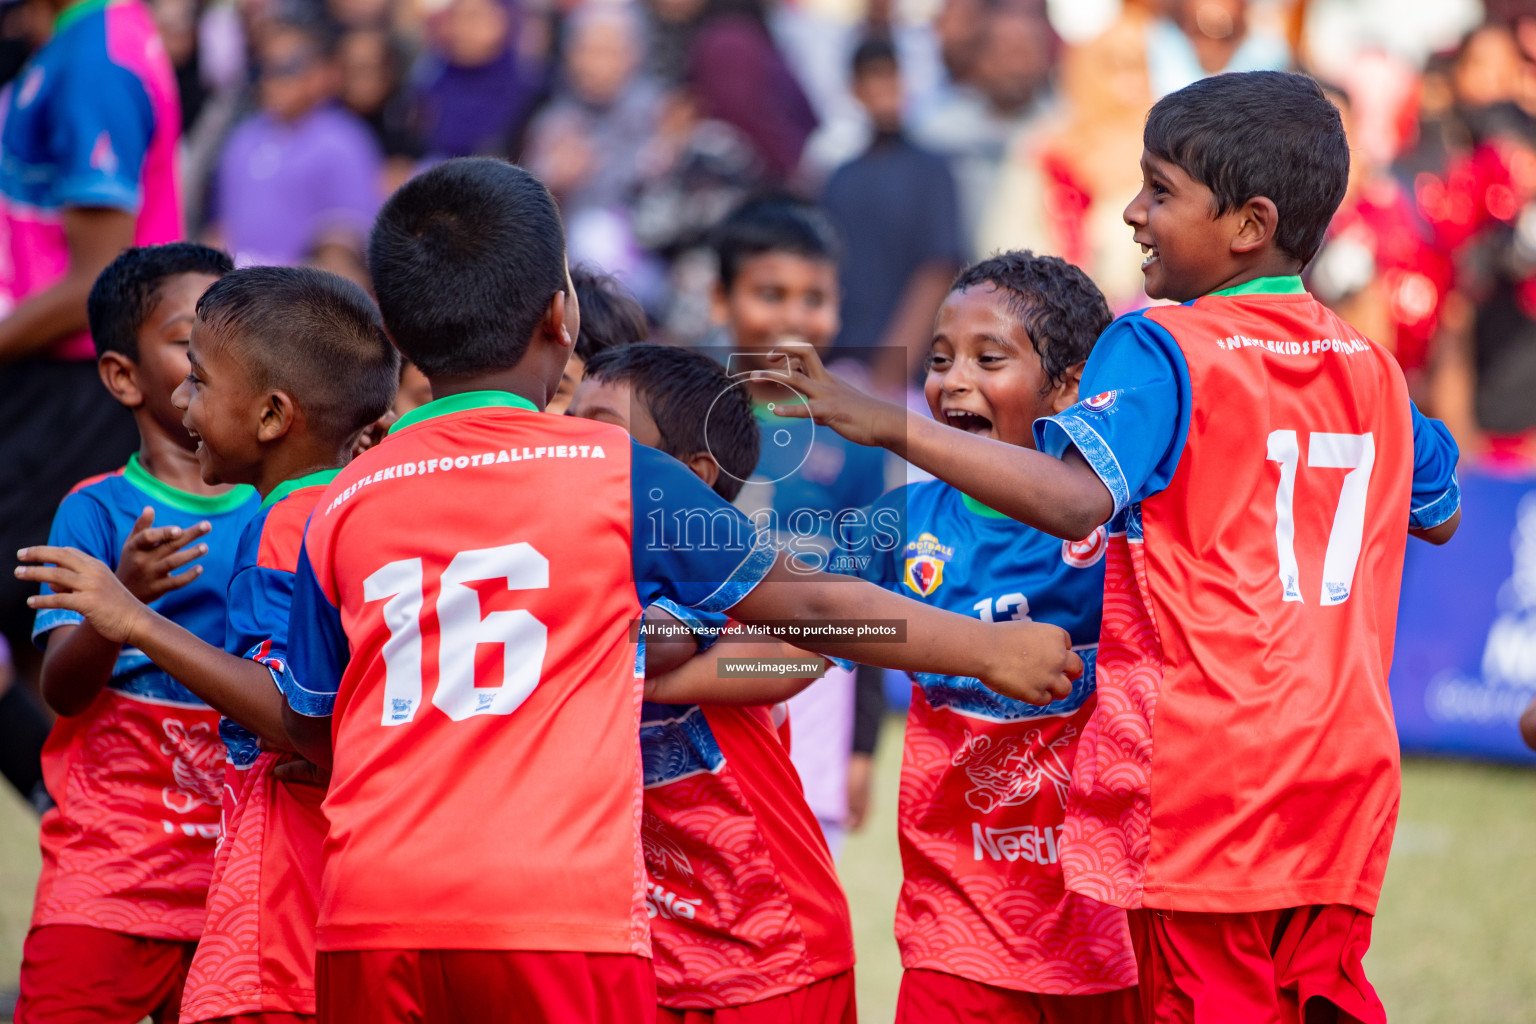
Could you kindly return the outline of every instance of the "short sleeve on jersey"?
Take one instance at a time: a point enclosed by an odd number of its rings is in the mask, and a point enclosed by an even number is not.
[[[289,633],[289,671],[279,681],[288,704],[293,711],[307,717],[327,717],[332,714],[343,674],[350,656],[348,642],[339,611],[324,593],[312,567],[307,549],[302,549],[294,578]]]
[[[72,547],[101,560],[110,566],[117,566],[120,553],[116,548],[110,512],[92,494],[77,492],[65,497],[56,514],[47,540],[50,546]],[[41,646],[45,634],[61,626],[81,624],[85,619],[77,612],[65,609],[44,609],[37,612],[31,637]],[[42,593],[53,593],[52,588],[44,583]]]
[[[1460,506],[1460,492],[1455,473],[1460,451],[1444,423],[1426,417],[1410,402],[1414,449],[1414,466],[1410,523],[1412,529],[1429,529],[1448,521]]]
[[[293,593],[293,575],[285,572],[242,562],[230,584],[227,614],[226,648],[229,653],[260,662],[272,673],[275,683],[286,691],[285,678],[290,674],[288,666],[288,626]]]
[[[703,652],[713,646],[720,638],[720,634],[729,624],[729,617],[721,613],[702,612],[691,608],[686,608],[667,598],[660,598],[650,605],[673,617],[692,634],[698,652]]]
[[[61,107],[52,119],[49,143],[61,177],[54,193],[62,205],[76,207],[108,207],[136,214],[141,204],[139,174],[154,133],[154,110],[143,82],[127,69],[105,60],[70,69],[56,98]]]
[[[759,534],[753,521],[721,498],[680,462],[657,450],[632,441],[633,572],[642,607],[666,597],[683,606],[707,613],[722,613],[742,600],[768,574],[777,554],[769,537]]]
[[[1088,396],[1062,413],[1035,421],[1034,430],[1038,449],[1059,459],[1069,447],[1076,447],[1112,495],[1117,514],[1128,505],[1163,490],[1172,480],[1187,437],[1191,411],[1189,370],[1177,343],[1163,327],[1137,313],[1118,318],[1101,336],[1084,369],[1079,392]]]

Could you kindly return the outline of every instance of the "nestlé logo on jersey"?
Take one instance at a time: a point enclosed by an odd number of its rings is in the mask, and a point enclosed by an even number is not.
[[[925,532],[907,545],[904,572],[904,584],[922,597],[930,596],[942,584],[944,566],[954,555],[953,548],[942,544],[933,534]]]
[[[1107,532],[1105,526],[1100,526],[1087,537],[1079,541],[1062,541],[1062,560],[1070,566],[1081,569],[1089,568],[1103,559],[1107,550]]]
[[[1118,390],[1109,390],[1082,400],[1082,405],[1093,412],[1105,412],[1114,406],[1117,400]]]

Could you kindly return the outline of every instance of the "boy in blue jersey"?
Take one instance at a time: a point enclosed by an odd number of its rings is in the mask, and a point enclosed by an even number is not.
[[[733,376],[764,365],[761,356],[785,342],[799,342],[825,352],[839,331],[838,241],[830,220],[816,206],[788,197],[769,196],[748,201],[720,223],[713,238],[719,274],[713,301],[715,319],[725,325],[733,351],[727,360]],[[761,428],[761,454],[757,467],[734,504],[770,529],[784,548],[824,566],[836,519],[873,502],[884,491],[891,460],[879,451],[848,442],[833,431],[816,430],[811,423],[775,417],[771,408],[796,397],[777,383],[746,381]],[[833,667],[825,678],[791,701],[792,712],[801,732],[794,760],[835,857],[847,828],[859,826],[868,804],[876,730],[856,730],[855,721],[878,721],[883,707],[878,670]]]
[[[327,489],[308,524],[295,581],[285,728],[307,758],[331,772],[317,934],[318,1015],[322,1021],[650,1020],[656,1006],[641,856],[640,696],[630,625],[659,597],[791,634],[785,619],[905,620],[905,642],[803,643],[918,672],[945,666],[1029,691],[1041,703],[1067,694],[1080,667],[1058,627],[1021,623],[989,625],[908,602],[861,581],[793,570],[754,534],[750,522],[674,459],[636,443],[618,427],[539,411],[557,389],[580,320],[566,269],[562,226],[549,191],[521,169],[490,159],[448,161],[406,184],[384,205],[370,241],[370,266],[390,338],[430,379],[435,400],[401,419],[381,443],[356,458]],[[709,523],[710,543],[687,540],[687,523]]]
[[[24,560],[56,563],[54,568],[25,570],[25,578],[44,579],[55,592],[34,603],[83,615],[100,634],[131,645],[225,716],[218,724],[229,753],[223,788],[223,837],[209,893],[207,927],[190,968],[180,1012],[182,1024],[238,1016],[246,1023],[313,1015],[314,884],[325,827],[317,788],[275,785],[271,777],[279,765],[306,766],[293,760],[281,716],[293,574],[305,524],[319,494],[348,460],[357,435],[390,406],[400,360],[383,333],[376,307],[359,286],[312,268],[257,268],[234,271],[209,289],[199,302],[189,350],[190,371],[173,398],[194,437],[205,482],[252,484],[263,502],[241,535],[229,592],[224,644],[217,646],[137,601],[101,562],[77,550],[47,547],[23,551]]]
[[[1065,812],[1065,790],[1078,741],[1095,707],[1093,664],[1100,626],[1106,540],[1102,528],[1081,543],[1065,542],[994,512],[949,484],[936,479],[892,491],[872,507],[864,530],[848,530],[838,562],[888,589],[988,621],[1035,619],[1066,628],[1087,667],[1068,698],[1041,707],[1001,697],[971,678],[942,673],[917,674],[906,733],[898,823],[905,875],[895,929],[905,967],[897,1019],[906,1022],[984,1019],[1115,1022],[1136,1021],[1136,971],[1123,911],[1064,891],[1058,851]],[[958,431],[1033,448],[1032,422],[1073,405],[1084,363],[1111,316],[1101,295],[1083,272],[1057,258],[1012,251],[983,261],[961,272],[937,316],[924,390],[933,419]],[[905,547],[882,550],[867,533],[898,523]]]
[[[18,1019],[42,1021],[77,1012],[103,1013],[102,1020],[174,1015],[188,962],[201,930],[219,820],[222,759],[215,712],[149,661],[142,652],[94,629],[78,612],[48,606],[45,588],[34,632],[46,649],[41,689],[60,718],[44,749],[44,780],[57,805],[42,821],[43,870],[24,953]],[[226,255],[202,246],[179,243],[127,250],[108,266],[92,287],[88,307],[101,378],[112,397],[133,412],[141,444],[124,469],[79,485],[60,505],[50,536],[52,546],[79,548],[106,563],[128,591],[212,644],[224,641],[224,592],[231,577],[237,539],[258,505],[251,489],[207,485],[171,394],[188,371],[187,344],[198,296],[232,267]],[[17,575],[32,581],[44,579],[23,568]]]

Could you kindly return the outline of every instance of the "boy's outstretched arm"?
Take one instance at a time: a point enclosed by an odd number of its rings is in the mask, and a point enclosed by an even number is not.
[[[1053,625],[1033,622],[988,623],[922,604],[852,577],[796,569],[782,553],[764,579],[728,611],[735,619],[779,630],[787,620],[809,621],[846,620],[862,621],[903,620],[906,638],[900,643],[877,640],[842,642],[797,636],[784,627],[779,635],[808,650],[879,667],[975,677],[1002,695],[1037,705],[1067,697],[1083,667],[1066,631]]]
[[[778,640],[741,642],[734,639],[699,652],[697,641],[676,617],[656,604],[646,608],[644,620],[651,631],[647,637],[644,700],[660,703],[754,706],[775,704],[793,697],[825,673],[827,661]],[[722,676],[720,662],[722,658],[763,660],[788,659],[819,662],[816,672],[782,677]]]
[[[49,632],[41,678],[42,697],[56,713],[68,717],[85,712],[109,681],[121,650],[121,642],[106,638],[88,623],[58,626]],[[138,601],[146,603],[192,582],[202,571],[197,565],[182,573],[178,570],[206,552],[206,545],[193,544],[210,531],[211,525],[205,522],[185,530],[179,527],[153,527],[154,511],[147,506],[135,522],[121,552],[115,578]],[[37,567],[19,566],[15,576],[33,582],[48,582]],[[54,547],[18,551],[18,561],[46,561],[52,559],[34,558],[32,552],[66,550]],[[28,606],[39,609],[54,607],[34,600]]]
[[[85,617],[87,626],[74,628],[77,633],[96,637],[115,654],[123,644],[131,645],[144,653],[155,664],[220,713],[253,731],[270,747],[288,749],[291,745],[281,722],[282,697],[267,668],[257,662],[230,654],[209,644],[139,601],[105,563],[75,549],[44,546],[20,551],[21,561],[52,564],[23,566],[17,573],[20,578],[48,583],[54,592],[31,598],[32,607],[67,609]],[[50,639],[50,656],[55,643]]]
[[[1114,501],[1108,489],[1074,448],[1059,460],[1034,450],[970,434],[857,390],[827,370],[812,346],[785,343],[784,352],[768,356],[780,360],[784,368],[758,372],[758,376],[787,385],[805,397],[807,405],[779,404],[775,414],[791,418],[810,418],[856,443],[887,448],[990,508],[1044,532],[1070,540],[1084,539],[1114,514]]]

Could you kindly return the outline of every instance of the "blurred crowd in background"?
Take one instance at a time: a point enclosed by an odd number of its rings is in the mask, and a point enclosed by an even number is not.
[[[1536,2],[1523,0],[1010,0],[152,0],[176,72],[183,122],[183,200],[188,234],[228,248],[239,263],[312,263],[367,283],[362,249],[373,213],[393,187],[432,161],[468,154],[508,156],[540,174],[561,201],[573,259],[611,272],[644,303],[658,339],[691,345],[709,337],[713,270],[706,243],[711,226],[746,195],[780,188],[822,201],[843,238],[840,348],[906,347],[918,371],[932,314],[955,271],[973,257],[1018,246],[1058,254],[1088,269],[1118,312],[1142,306],[1138,253],[1119,214],[1139,186],[1140,123],[1151,102],[1203,75],[1229,70],[1302,68],[1330,85],[1354,140],[1350,193],[1309,276],[1313,291],[1398,355],[1422,407],[1451,424],[1466,452],[1528,461],[1536,447]],[[52,17],[36,0],[5,7],[0,73],[13,75]]]

